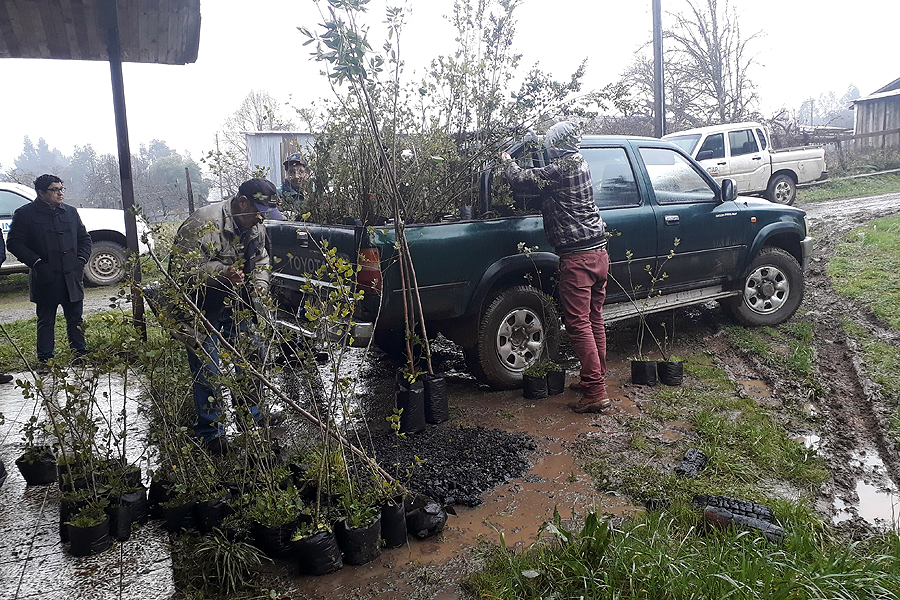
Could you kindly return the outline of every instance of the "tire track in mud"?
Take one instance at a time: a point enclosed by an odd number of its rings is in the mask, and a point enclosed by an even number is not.
[[[825,395],[818,400],[825,419],[825,429],[821,433],[821,453],[826,459],[833,477],[831,488],[826,494],[833,512],[838,511],[834,500],[838,500],[858,516],[858,484],[862,481],[882,491],[900,490],[900,455],[888,433],[888,427],[894,409],[885,402],[879,387],[868,375],[861,350],[853,338],[846,333],[842,322],[849,320],[883,343],[900,347],[900,334],[878,320],[871,311],[840,295],[832,286],[826,270],[837,244],[846,233],[871,220],[900,212],[900,193],[866,198],[823,202],[807,207],[810,235],[815,238],[812,260],[806,274],[806,296],[802,308],[816,329],[813,337],[817,358],[818,375],[825,388]],[[874,450],[883,468],[870,456]]]

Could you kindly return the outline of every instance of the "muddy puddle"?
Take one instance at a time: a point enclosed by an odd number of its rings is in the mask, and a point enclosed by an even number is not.
[[[858,517],[873,525],[897,528],[900,520],[900,494],[888,475],[884,464],[875,449],[858,449],[852,454],[851,463],[865,474],[857,480],[853,493],[835,497],[833,522],[838,523]]]
[[[336,573],[321,577],[299,577],[286,580],[294,592],[308,598],[358,597],[373,598],[394,598],[400,593],[429,598],[459,598],[458,581],[471,570],[479,544],[504,542],[509,548],[522,548],[534,542],[540,525],[553,519],[554,510],[558,510],[565,523],[576,525],[592,507],[618,516],[639,510],[623,499],[599,490],[575,458],[574,445],[579,436],[604,435],[604,421],[609,422],[611,415],[577,415],[565,405],[580,398],[579,394],[567,389],[563,394],[542,400],[525,400],[520,390],[497,392],[481,389],[470,381],[461,380],[450,384],[451,421],[440,426],[475,426],[529,434],[537,443],[530,470],[525,476],[513,479],[485,494],[483,503],[475,507],[455,507],[442,534],[432,539],[420,540],[410,539],[407,547],[384,551],[380,558],[364,566],[346,566]],[[610,364],[609,394],[620,398],[614,412],[638,415],[641,409],[622,394],[621,376],[627,372],[628,364]],[[688,423],[677,423],[664,429],[678,435],[677,427],[689,427]],[[569,381],[574,381],[571,371]]]

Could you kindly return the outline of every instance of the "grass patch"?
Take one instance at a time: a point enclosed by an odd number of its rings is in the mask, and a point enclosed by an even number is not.
[[[833,180],[807,187],[797,188],[796,204],[800,204],[842,198],[854,198],[887,193],[900,192],[900,174],[896,173],[882,174],[850,179]]]
[[[698,529],[698,514],[688,506],[678,504],[665,513],[642,514],[618,527],[591,514],[581,531],[566,531],[559,516],[543,530],[541,539],[524,552],[511,552],[502,545],[488,554],[484,569],[464,580],[463,587],[471,597],[507,599],[544,598],[640,599],[653,598],[682,599],[721,598],[762,599],[873,598],[892,599],[900,597],[900,540],[895,532],[851,544],[829,535],[827,526],[806,509],[784,504],[776,506],[776,515],[787,531],[785,543],[777,547],[754,535],[732,531],[704,533]]]
[[[29,289],[28,278],[28,273],[13,273],[6,275],[0,276],[0,298],[9,297],[17,297],[28,293]]]
[[[725,329],[731,343],[748,353],[758,356],[766,365],[775,368],[785,368],[817,397],[821,397],[825,393],[815,374],[815,349],[813,341],[814,328],[812,323],[801,318],[796,318],[790,321],[774,327],[748,328],[728,324]]]
[[[110,368],[123,361],[131,360],[132,355],[143,349],[134,347],[146,345],[138,337],[132,323],[132,316],[119,310],[101,313],[95,313],[84,318],[85,335],[88,349],[91,353],[89,359],[96,367],[102,362],[105,368]],[[13,372],[24,371],[37,364],[36,347],[36,316],[29,319],[3,324],[0,334],[0,372]],[[58,314],[55,325],[56,345],[56,360],[65,363],[71,361],[73,357],[68,345],[66,334],[66,324],[63,315]],[[148,310],[145,314],[149,324],[147,349],[168,343],[168,336],[160,327],[156,326],[152,313]],[[19,351],[28,363],[24,365]],[[183,346],[174,346],[177,350]]]
[[[624,418],[631,434],[626,448],[604,449],[584,443],[578,448],[586,470],[600,485],[600,489],[616,489],[640,504],[652,497],[666,497],[689,504],[695,493],[737,496],[763,503],[771,501],[767,494],[777,486],[786,485],[811,499],[830,476],[823,462],[816,454],[790,438],[783,423],[800,417],[757,404],[754,400],[738,396],[726,373],[716,366],[712,355],[701,353],[686,357],[685,369],[700,383],[676,387],[661,387],[653,389],[647,419]],[[707,467],[695,478],[681,478],[671,470],[681,459],[689,446],[699,448],[710,458]],[[668,445],[650,436],[664,421],[685,420],[694,427],[684,438]],[[639,460],[620,460],[619,452],[639,454]]]
[[[847,234],[837,247],[834,256],[827,265],[827,272],[836,290],[865,304],[880,319],[895,329],[900,329],[900,284],[895,276],[900,269],[900,217],[895,216],[876,220]]]

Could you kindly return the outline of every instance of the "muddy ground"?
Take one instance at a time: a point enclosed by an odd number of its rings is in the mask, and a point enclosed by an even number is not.
[[[414,454],[428,462],[408,483],[411,489],[427,492],[456,507],[443,535],[388,552],[369,565],[348,568],[324,578],[295,578],[290,565],[281,565],[268,573],[285,588],[309,598],[382,598],[401,594],[422,598],[462,598],[458,581],[478,565],[478,545],[503,541],[509,547],[523,547],[532,542],[541,523],[551,518],[554,508],[574,523],[590,509],[624,516],[642,507],[616,493],[615,482],[594,482],[582,469],[576,454],[577,445],[594,444],[623,461],[647,460],[629,449],[628,419],[645,416],[647,389],[630,384],[627,357],[631,344],[616,343],[617,336],[631,336],[627,323],[610,327],[610,394],[620,398],[615,415],[574,415],[564,404],[579,397],[572,391],[543,401],[525,401],[519,391],[495,392],[480,385],[466,373],[462,355],[450,343],[436,347],[436,370],[446,372],[450,390],[451,420],[401,444],[392,442],[384,424],[372,419],[369,424],[376,454],[402,463]],[[715,302],[686,310],[678,337],[687,344],[677,354],[686,354],[701,348],[712,352],[735,383],[739,393],[773,404],[792,404],[820,417],[816,429],[790,432],[824,457],[834,478],[824,488],[817,507],[826,517],[852,530],[890,523],[900,476],[900,457],[885,433],[892,411],[868,376],[858,348],[840,326],[848,318],[885,343],[896,344],[900,338],[865,309],[841,297],[831,287],[824,270],[837,242],[845,232],[870,220],[900,211],[900,193],[864,199],[830,201],[804,206],[815,245],[806,280],[806,297],[798,315],[814,323],[818,381],[823,392],[813,401],[793,377],[730,345],[721,328],[728,320]],[[378,356],[360,365],[364,387],[359,391],[363,412],[384,415],[386,399],[391,398],[393,362]],[[671,442],[690,432],[688,423],[675,421],[661,424],[650,437]],[[577,377],[577,362],[569,355],[569,382]]]

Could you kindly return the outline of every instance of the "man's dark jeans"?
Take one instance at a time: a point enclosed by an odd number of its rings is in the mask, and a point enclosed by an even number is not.
[[[36,303],[37,325],[37,357],[39,361],[45,362],[54,357],[55,343],[55,324],[58,307],[61,303],[66,321],[66,328],[69,347],[78,354],[86,354],[86,342],[82,326],[83,300],[75,302],[65,301],[60,302]]]
[[[218,380],[222,373],[218,350],[219,340],[214,334],[207,337],[196,351],[188,350],[189,365],[193,376],[192,390],[197,416],[194,430],[197,435],[208,442],[218,436],[223,436],[225,432],[224,424],[221,419],[223,411],[223,400]],[[265,348],[246,321],[235,322],[230,311],[226,310],[227,315],[222,317],[215,322],[217,328],[230,343],[245,348],[246,356],[235,361],[239,362],[245,359],[256,368],[261,369]],[[262,418],[258,406],[262,391],[260,383],[245,375],[243,370],[237,365],[236,370],[237,385],[231,389],[232,403],[236,408],[245,407],[256,423]],[[238,415],[238,419],[246,417],[246,413]]]

